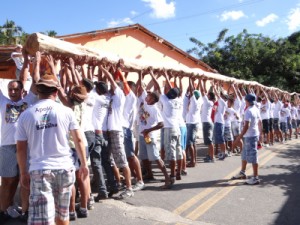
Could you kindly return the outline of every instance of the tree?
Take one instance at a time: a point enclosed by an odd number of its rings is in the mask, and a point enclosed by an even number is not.
[[[18,43],[20,43],[20,38],[22,35],[23,31],[22,27],[16,25],[14,21],[10,20],[7,20],[2,27],[1,25],[0,28],[0,44],[5,45],[14,45]]]
[[[222,74],[231,76],[239,79],[250,80],[254,80],[268,86],[275,86],[287,90],[300,92],[300,83],[299,79],[300,69],[300,58],[299,54],[300,50],[300,32],[295,33],[286,38],[281,38],[277,40],[264,36],[261,34],[249,34],[246,29],[235,36],[226,36],[229,29],[224,29],[219,34],[216,40],[212,43],[204,44],[200,41],[194,38],[190,38],[190,41],[197,46],[187,51],[196,55],[203,61],[218,71]]]

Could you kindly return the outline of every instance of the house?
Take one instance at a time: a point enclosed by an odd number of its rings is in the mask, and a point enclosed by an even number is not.
[[[208,72],[217,72],[206,64],[178,48],[166,40],[150,31],[141,25],[140,24],[128,25],[130,26],[119,27],[80,33],[71,34],[57,37],[62,40],[81,45],[86,47],[98,49],[106,53],[114,54],[116,56],[125,60],[128,59],[134,59],[137,63],[138,61],[151,65],[151,63],[155,64],[168,65],[168,66],[173,65],[175,67],[184,65],[189,68],[198,68]]]

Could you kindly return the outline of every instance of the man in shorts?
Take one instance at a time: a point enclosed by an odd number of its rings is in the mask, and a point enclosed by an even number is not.
[[[108,145],[112,155],[115,163],[118,168],[123,170],[124,175],[126,184],[126,190],[120,194],[119,198],[126,198],[134,196],[134,193],[132,188],[131,179],[131,172],[128,163],[125,150],[124,141],[124,135],[123,130],[124,118],[123,113],[125,102],[125,97],[124,93],[117,83],[114,79],[112,74],[105,68],[99,64],[101,70],[110,83],[111,89],[110,88],[111,97],[108,110],[107,126],[108,134]]]
[[[259,138],[261,123],[260,113],[259,110],[254,104],[256,97],[254,94],[247,94],[245,98],[246,104],[247,109],[245,110],[244,119],[244,125],[243,129],[241,133],[234,142],[233,145],[235,147],[239,140],[243,138],[243,150],[241,154],[242,163],[241,170],[238,174],[232,177],[232,179],[246,179],[246,174],[245,174],[247,163],[252,163],[253,171],[253,176],[244,183],[246,184],[253,185],[261,183],[258,177],[258,156],[257,145]]]
[[[0,220],[9,218],[9,214],[7,208],[13,205],[13,199],[16,192],[19,180],[19,170],[16,157],[16,142],[14,137],[17,127],[19,116],[31,105],[37,101],[34,82],[32,83],[29,93],[23,98],[24,90],[23,83],[19,80],[13,80],[8,83],[8,98],[0,91],[0,99],[1,133],[0,162],[0,174],[2,181],[0,188]],[[22,218],[27,219],[28,201],[29,191],[21,187],[22,214]],[[22,68],[21,75],[27,74],[29,66],[29,58],[24,51],[24,67]],[[36,80],[36,74],[34,74],[34,81]]]
[[[199,79],[200,89],[201,94],[202,98],[202,102],[201,113],[201,117],[203,133],[204,144],[209,147],[208,148],[208,153],[206,158],[204,158],[204,162],[214,162],[214,149],[212,140],[213,138],[213,124],[211,116],[214,103],[215,99],[215,95],[212,91],[207,93],[206,88],[206,80]]]
[[[71,189],[75,179],[75,170],[72,159],[72,151],[69,146],[67,134],[70,132],[75,144],[76,151],[81,163],[79,170],[79,175],[85,181],[89,173],[85,153],[84,141],[72,110],[55,101],[58,95],[58,91],[60,84],[55,75],[44,75],[36,84],[39,97],[40,100],[21,115],[19,121],[16,134],[17,146],[17,156],[21,177],[20,177],[22,186],[26,188],[30,188],[30,195],[28,224],[34,225],[47,224],[53,224],[62,225],[69,224],[69,207],[71,195]],[[29,172],[27,166],[27,156],[29,156]]]

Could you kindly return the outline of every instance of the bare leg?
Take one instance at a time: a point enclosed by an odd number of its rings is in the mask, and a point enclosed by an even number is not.
[[[123,172],[125,179],[126,184],[126,188],[129,189],[131,188],[131,174],[129,166],[127,166],[123,168]]]
[[[0,199],[1,207],[1,211],[5,211],[9,206],[13,205],[13,199],[17,189],[19,180],[19,177],[2,177],[1,180],[0,194],[1,198]]]

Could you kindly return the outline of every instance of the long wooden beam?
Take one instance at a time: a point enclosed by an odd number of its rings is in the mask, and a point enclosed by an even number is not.
[[[29,54],[34,56],[37,51],[44,52],[50,54],[57,54],[65,57],[86,56],[90,58],[95,58],[100,61],[106,59],[111,63],[116,64],[119,62],[120,58],[110,53],[101,52],[100,50],[88,48],[83,46],[64,41],[59,39],[53,38],[43,34],[39,33],[33,33],[28,37],[24,47]],[[277,90],[283,92],[283,91],[277,88],[264,86],[255,81],[251,81],[241,80],[230,77],[216,73],[207,72],[202,70],[199,68],[190,68],[186,66],[182,65],[166,64],[161,64],[158,62],[149,62],[133,59],[123,59],[125,68],[132,70],[137,71],[151,67],[156,70],[171,70],[180,74],[183,76],[189,76],[193,75],[206,77],[208,79],[212,79],[219,80],[225,82],[234,82],[239,84],[250,85],[257,85],[261,86],[266,89],[271,90]]]

